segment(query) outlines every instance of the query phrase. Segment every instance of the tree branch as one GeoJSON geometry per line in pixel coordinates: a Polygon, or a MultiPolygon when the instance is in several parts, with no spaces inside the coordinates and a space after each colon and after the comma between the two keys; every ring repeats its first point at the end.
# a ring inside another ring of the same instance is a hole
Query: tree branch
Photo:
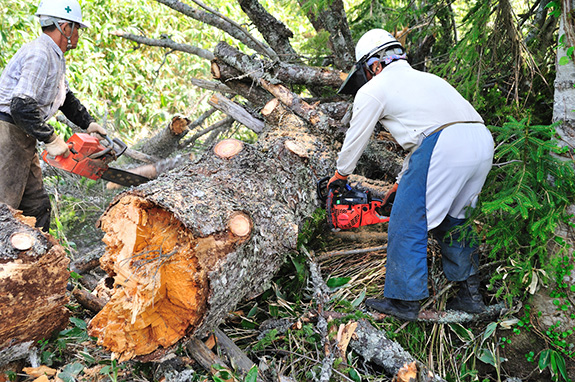
{"type": "Polygon", "coordinates": [[[270,48],[265,49],[260,42],[256,43],[254,38],[245,32],[242,28],[238,28],[237,24],[231,23],[225,19],[211,13],[201,11],[193,8],[186,4],[176,0],[155,0],[185,15],[203,23],[213,26],[225,32],[231,36],[257,52],[264,55],[269,55],[270,48]]]}
{"type": "Polygon", "coordinates": [[[168,37],[163,37],[160,39],[154,39],[127,33],[122,31],[116,31],[111,33],[112,34],[135,42],[139,44],[162,47],[184,52],[196,55],[200,57],[211,61],[215,57],[211,51],[185,44],[178,43],[172,40],[168,37]]]}

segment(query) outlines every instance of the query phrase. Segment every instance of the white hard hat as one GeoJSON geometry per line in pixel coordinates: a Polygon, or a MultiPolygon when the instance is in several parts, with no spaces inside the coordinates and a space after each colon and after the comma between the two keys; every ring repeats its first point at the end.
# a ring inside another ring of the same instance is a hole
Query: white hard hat
{"type": "Polygon", "coordinates": [[[40,23],[42,27],[51,25],[60,21],[68,21],[78,23],[81,28],[89,28],[89,23],[82,20],[82,13],[81,8],[77,0],[41,0],[37,10],[36,14],[40,19],[40,23]]]}
{"type": "Polygon", "coordinates": [[[363,59],[367,59],[376,53],[382,50],[386,50],[393,47],[403,48],[400,42],[390,33],[382,29],[372,29],[364,34],[359,40],[355,47],[356,63],[363,59]]]}

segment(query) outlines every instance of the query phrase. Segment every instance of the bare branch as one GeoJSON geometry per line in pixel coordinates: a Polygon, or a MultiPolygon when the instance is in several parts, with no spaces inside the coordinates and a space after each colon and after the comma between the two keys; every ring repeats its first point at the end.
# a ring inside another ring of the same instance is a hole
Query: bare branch
{"type": "Polygon", "coordinates": [[[270,49],[263,49],[261,43],[256,43],[254,38],[245,32],[240,26],[239,30],[236,23],[231,23],[225,19],[211,13],[201,11],[193,8],[186,4],[176,0],[155,0],[185,15],[203,23],[213,26],[225,32],[231,36],[262,55],[269,55],[270,49]]]}
{"type": "Polygon", "coordinates": [[[147,37],[131,34],[121,31],[112,32],[112,34],[135,42],[139,44],[162,47],[184,52],[196,55],[200,57],[211,61],[215,57],[211,51],[204,49],[185,44],[178,43],[167,37],[163,37],[160,39],[147,38],[147,37]]]}

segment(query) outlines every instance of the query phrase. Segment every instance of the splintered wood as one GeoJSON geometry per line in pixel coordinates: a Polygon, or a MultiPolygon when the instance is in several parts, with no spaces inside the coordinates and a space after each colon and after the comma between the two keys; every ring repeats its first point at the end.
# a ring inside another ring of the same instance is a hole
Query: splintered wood
{"type": "Polygon", "coordinates": [[[200,243],[171,214],[138,198],[130,197],[110,211],[100,223],[106,234],[103,240],[108,245],[108,250],[101,260],[101,266],[115,279],[114,292],[111,299],[89,325],[90,335],[98,337],[98,343],[110,349],[121,361],[152,352],[159,347],[169,347],[179,340],[190,326],[197,325],[206,304],[207,281],[204,273],[200,268],[193,249],[200,243]]]}
{"type": "Polygon", "coordinates": [[[64,329],[68,323],[69,312],[65,306],[70,302],[65,292],[69,274],[68,267],[69,261],[64,250],[55,239],[34,227],[35,219],[23,217],[19,212],[0,202],[0,365],[27,356],[29,348],[36,346],[37,341],[50,337],[52,333],[64,329]]]}

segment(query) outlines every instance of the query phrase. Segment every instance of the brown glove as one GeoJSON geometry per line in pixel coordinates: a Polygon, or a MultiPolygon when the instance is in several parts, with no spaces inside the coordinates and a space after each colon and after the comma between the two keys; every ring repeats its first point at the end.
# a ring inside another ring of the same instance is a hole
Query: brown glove
{"type": "Polygon", "coordinates": [[[56,134],[53,134],[45,145],[47,153],[53,157],[62,155],[67,158],[70,154],[69,148],[65,141],[61,137],[56,134]]]}
{"type": "Polygon", "coordinates": [[[107,134],[107,130],[95,122],[91,122],[87,129],[87,133],[98,136],[99,139],[103,139],[107,134]]]}

